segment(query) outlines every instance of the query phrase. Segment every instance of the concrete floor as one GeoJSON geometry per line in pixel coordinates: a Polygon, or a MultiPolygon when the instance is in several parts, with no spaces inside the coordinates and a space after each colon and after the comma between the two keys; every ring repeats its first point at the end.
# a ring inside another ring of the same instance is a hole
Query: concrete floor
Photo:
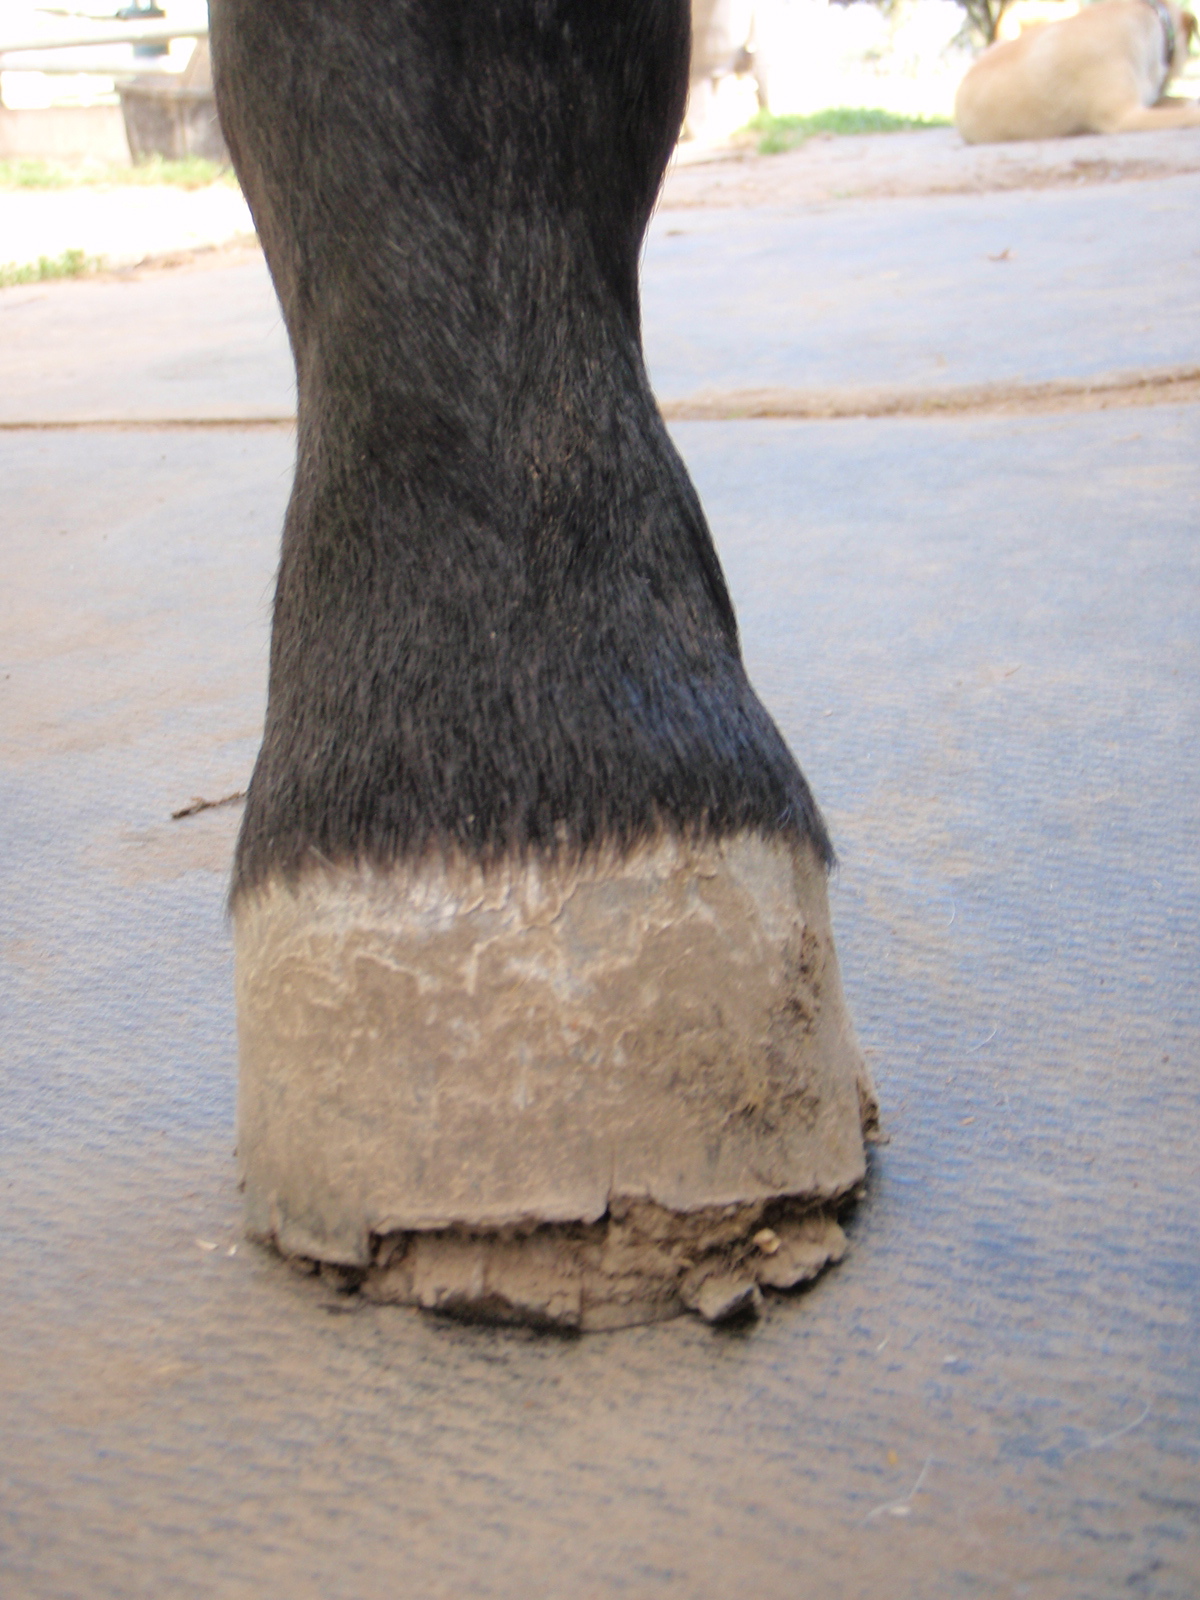
{"type": "Polygon", "coordinates": [[[853,201],[800,211],[759,207],[739,213],[736,226],[720,209],[661,212],[652,229],[644,276],[647,359],[660,398],[676,402],[697,392],[791,385],[806,388],[917,386],[935,391],[956,384],[1092,379],[1111,372],[1200,362],[1200,173],[1155,182],[1054,190],[853,201]]]}
{"type": "MultiPolygon", "coordinates": [[[[1200,206],[1200,172],[1140,183],[855,201],[798,208],[756,206],[735,212],[710,206],[659,211],[650,230],[643,270],[646,352],[656,391],[668,405],[702,394],[770,387],[841,390],[887,386],[941,390],[957,384],[1087,381],[1115,373],[1200,366],[1200,251],[1193,221],[1200,206]]],[[[184,269],[131,277],[33,285],[0,293],[0,423],[284,417],[294,413],[294,384],[287,342],[262,256],[243,248],[184,269]]]]}
{"type": "MultiPolygon", "coordinates": [[[[293,445],[285,427],[0,431],[1,533],[0,980],[5,1071],[0,1088],[0,1432],[0,1591],[16,1600],[112,1597],[676,1596],[1192,1598],[1200,1591],[1200,1188],[1195,1152],[1200,1096],[1200,704],[1200,431],[1196,408],[1163,406],[1084,415],[892,421],[688,423],[674,429],[709,511],[737,603],[750,670],[824,803],[842,859],[832,896],[847,990],[880,1085],[888,1129],[843,1265],[748,1331],[715,1333],[692,1321],[573,1341],[459,1326],[339,1297],[241,1240],[231,1145],[235,1065],[224,886],[237,809],[171,821],[173,807],[243,786],[261,722],[269,594],[293,445]]],[[[239,267],[110,286],[151,327],[175,292],[177,331],[162,334],[158,360],[273,336],[256,322],[187,328],[195,306],[239,267]]],[[[1129,325],[1162,292],[1161,255],[1130,252],[1125,296],[1111,280],[1088,360],[1160,359],[1129,325]]],[[[911,249],[912,201],[847,208],[843,261],[870,236],[895,260],[911,249]]],[[[837,239],[837,212],[811,221],[744,219],[736,248],[776,250],[788,227],[837,239]]],[[[79,350],[76,404],[99,407],[87,373],[120,370],[116,337],[83,317],[106,361],[79,350]]],[[[1004,196],[1011,227],[1052,236],[1056,214],[1044,195],[1004,196]]],[[[673,280],[702,323],[714,281],[681,252],[673,280]]],[[[1041,314],[1016,297],[992,344],[999,366],[1041,314]]],[[[37,413],[37,385],[5,341],[6,404],[37,413]]],[[[1150,183],[1104,191],[1110,217],[1153,218],[1150,183]]],[[[800,301],[757,339],[808,350],[800,301]]],[[[64,323],[104,284],[51,286],[64,323]]],[[[649,281],[648,340],[670,344],[649,281]]],[[[1062,192],[1061,230],[1078,226],[1080,193],[1062,192]]]]}
{"type": "MultiPolygon", "coordinates": [[[[235,185],[219,181],[201,190],[186,190],[166,184],[124,184],[39,190],[0,190],[0,266],[34,264],[43,256],[53,260],[73,248],[103,260],[111,268],[123,267],[151,257],[212,247],[242,235],[253,239],[254,226],[244,199],[235,185]]],[[[124,141],[123,119],[119,107],[114,108],[124,141]]],[[[2,140],[5,120],[0,112],[0,136],[2,140]]]]}

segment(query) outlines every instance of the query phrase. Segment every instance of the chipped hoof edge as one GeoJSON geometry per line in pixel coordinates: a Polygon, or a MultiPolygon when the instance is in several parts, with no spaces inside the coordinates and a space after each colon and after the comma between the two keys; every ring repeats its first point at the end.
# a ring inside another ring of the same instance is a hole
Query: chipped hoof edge
{"type": "Polygon", "coordinates": [[[525,1325],[568,1332],[609,1330],[671,1319],[691,1310],[713,1326],[757,1318],[763,1307],[763,1290],[787,1291],[808,1283],[843,1256],[848,1243],[832,1206],[812,1208],[794,1200],[717,1208],[685,1217],[648,1202],[631,1202],[592,1225],[544,1225],[525,1232],[474,1233],[456,1230],[389,1234],[374,1241],[371,1264],[364,1268],[337,1267],[293,1255],[288,1261],[297,1271],[316,1273],[337,1292],[359,1294],[377,1304],[405,1305],[469,1321],[525,1325]]]}
{"type": "Polygon", "coordinates": [[[714,1324],[756,1314],[763,1289],[787,1289],[813,1276],[845,1249],[835,1210],[861,1187],[878,1114],[874,1092],[844,1004],[829,922],[824,867],[811,846],[745,836],[705,845],[666,840],[626,857],[558,867],[328,873],[247,896],[235,903],[240,1059],[238,1143],[249,1233],[370,1297],[462,1316],[581,1329],[636,1325],[693,1311],[714,1324]]]}

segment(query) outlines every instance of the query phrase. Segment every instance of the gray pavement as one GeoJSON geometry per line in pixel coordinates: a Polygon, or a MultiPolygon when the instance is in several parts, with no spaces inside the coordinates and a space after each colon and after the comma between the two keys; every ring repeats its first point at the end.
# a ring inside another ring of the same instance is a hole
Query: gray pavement
{"type": "Polygon", "coordinates": [[[953,385],[1083,379],[1150,368],[1200,364],[1200,173],[1141,183],[1037,191],[853,201],[796,211],[770,210],[664,212],[655,219],[645,261],[644,292],[647,357],[657,392],[666,402],[708,393],[765,387],[828,389],[886,386],[944,389],[953,385]]]}
{"type": "Polygon", "coordinates": [[[893,1143],[880,1152],[845,1266],[743,1337],[681,1324],[571,1342],[460,1328],[338,1299],[240,1241],[231,1147],[234,1047],[224,889],[234,812],[170,821],[175,804],[241,786],[253,755],[261,703],[267,596],[291,453],[287,434],[12,434],[1,443],[7,489],[24,511],[6,537],[3,832],[6,1231],[0,1261],[4,1370],[0,1558],[13,1596],[307,1595],[362,1600],[404,1593],[769,1595],[1192,1595],[1200,1572],[1197,1101],[1198,841],[1196,431],[1189,411],[1009,421],[683,425],[676,431],[711,513],[742,619],[750,668],[826,804],[843,860],[833,899],[849,994],[879,1079],[893,1143]]]}
{"type": "MultiPolygon", "coordinates": [[[[1034,383],[1200,365],[1200,173],[1136,183],[852,202],[817,207],[662,210],[652,225],[644,262],[645,342],[651,376],[664,403],[767,387],[833,390],[883,386],[938,388],[981,383],[1034,383]]],[[[31,286],[0,292],[0,422],[259,418],[291,415],[295,392],[286,338],[261,255],[234,251],[191,272],[31,286]]]]}
{"type": "MultiPolygon", "coordinates": [[[[1200,702],[1200,431],[1194,406],[1088,415],[890,421],[686,423],[674,429],[711,517],[741,619],[748,667],[825,805],[841,858],[832,900],[848,994],[879,1082],[888,1129],[844,1264],[748,1332],[717,1334],[690,1322],[572,1340],[458,1326],[337,1296],[241,1240],[231,1145],[235,1063],[225,886],[237,808],[171,821],[173,807],[242,787],[260,731],[270,590],[293,447],[286,427],[0,433],[0,857],[3,1078],[0,1082],[0,1592],[19,1600],[161,1596],[389,1600],[394,1596],[848,1596],[1192,1599],[1200,1588],[1200,1181],[1194,1155],[1200,1096],[1200,702]]],[[[174,283],[180,317],[253,266],[55,289],[49,298],[125,293],[112,328],[147,331],[137,362],[230,359],[230,397],[262,395],[239,342],[277,338],[233,288],[205,334],[173,335],[159,284],[174,283]]],[[[1129,252],[1127,297],[1090,323],[1103,360],[1129,340],[1128,309],[1166,293],[1157,255],[1129,252]]],[[[844,211],[847,238],[903,240],[909,201],[844,211]]],[[[785,223],[752,218],[764,261],[783,259],[785,223]]],[[[999,364],[1035,318],[991,327],[999,364]]],[[[670,340],[648,266],[648,343],[670,340]]],[[[1053,221],[1033,205],[1007,219],[1028,240],[1053,221]]],[[[97,405],[95,368],[80,354],[75,402],[97,405]]],[[[693,299],[719,291],[697,244],[693,299]]],[[[972,273],[979,220],[963,224],[963,281],[972,273]]],[[[761,349],[779,332],[744,313],[761,349]]]]}
{"type": "Polygon", "coordinates": [[[295,406],[294,378],[285,330],[262,255],[258,250],[235,249],[201,261],[196,267],[150,271],[121,278],[99,278],[37,284],[0,291],[0,424],[37,422],[250,419],[293,415],[295,406]]]}

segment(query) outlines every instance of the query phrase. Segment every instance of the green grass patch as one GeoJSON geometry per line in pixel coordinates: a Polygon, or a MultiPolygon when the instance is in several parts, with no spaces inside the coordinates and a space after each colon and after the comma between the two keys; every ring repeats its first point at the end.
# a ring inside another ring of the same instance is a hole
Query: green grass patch
{"type": "Polygon", "coordinates": [[[90,256],[82,249],[69,249],[57,257],[42,256],[34,263],[0,265],[0,288],[66,278],[78,277],[100,270],[104,264],[103,258],[90,256]]]}
{"type": "Polygon", "coordinates": [[[845,135],[885,133],[950,125],[946,119],[903,116],[883,110],[870,108],[836,107],[805,115],[777,116],[763,110],[747,126],[746,131],[757,136],[757,149],[760,154],[780,153],[795,148],[817,134],[845,135]]]}
{"type": "Polygon", "coordinates": [[[220,181],[236,188],[236,180],[231,169],[214,162],[197,158],[172,161],[155,157],[145,162],[130,166],[93,162],[67,163],[30,159],[0,160],[0,191],[29,190],[58,190],[87,186],[123,187],[153,185],[167,185],[193,191],[220,181]]]}

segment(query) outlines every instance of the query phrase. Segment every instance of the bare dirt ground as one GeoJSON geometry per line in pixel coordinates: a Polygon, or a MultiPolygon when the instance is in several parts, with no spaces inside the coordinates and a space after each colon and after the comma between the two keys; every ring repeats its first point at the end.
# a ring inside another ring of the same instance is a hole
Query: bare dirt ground
{"type": "Polygon", "coordinates": [[[1121,134],[1001,145],[966,146],[952,127],[883,135],[817,136],[790,153],[761,156],[745,147],[695,152],[682,145],[664,185],[660,208],[791,206],[855,199],[945,194],[969,194],[1160,178],[1200,170],[1200,130],[1121,134]]]}

